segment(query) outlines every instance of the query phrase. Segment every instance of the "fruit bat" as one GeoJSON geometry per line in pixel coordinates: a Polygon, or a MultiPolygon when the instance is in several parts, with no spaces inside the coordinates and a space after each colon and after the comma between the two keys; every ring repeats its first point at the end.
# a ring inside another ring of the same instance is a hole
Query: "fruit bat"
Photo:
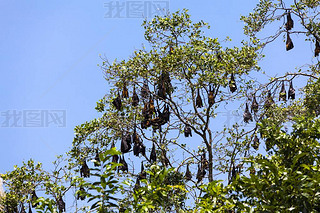
{"type": "Polygon", "coordinates": [[[234,181],[232,180],[236,179],[237,173],[236,168],[233,162],[232,164],[231,177],[230,181],[234,181]]]}
{"type": "Polygon", "coordinates": [[[205,171],[204,170],[201,166],[202,165],[198,164],[198,169],[196,177],[197,179],[197,183],[201,182],[205,175],[205,171]]]}
{"type": "Polygon", "coordinates": [[[237,89],[236,83],[235,80],[233,72],[231,75],[231,78],[229,82],[229,86],[230,90],[232,93],[236,91],[237,89]]]}
{"type": "Polygon", "coordinates": [[[85,178],[90,177],[90,170],[86,163],[85,159],[82,164],[82,167],[80,169],[80,176],[85,178]]]}
{"type": "Polygon", "coordinates": [[[184,129],[184,133],[185,137],[190,137],[188,136],[192,137],[192,133],[191,128],[189,125],[186,125],[184,129]]]}
{"type": "Polygon", "coordinates": [[[155,144],[153,143],[152,149],[150,155],[150,161],[153,162],[151,163],[156,162],[156,155],[155,144]]]}
{"type": "Polygon", "coordinates": [[[192,179],[192,175],[189,168],[189,164],[187,164],[187,166],[185,176],[186,181],[190,181],[192,179]]]}
{"type": "Polygon", "coordinates": [[[211,84],[209,87],[208,99],[208,103],[210,107],[214,104],[215,100],[214,99],[214,89],[211,88],[211,84]]]}
{"type": "Polygon", "coordinates": [[[253,121],[252,115],[251,114],[248,108],[248,104],[246,102],[246,106],[245,111],[243,115],[243,118],[245,123],[249,123],[249,121],[253,121]]]}
{"type": "Polygon", "coordinates": [[[201,156],[201,165],[203,170],[210,168],[209,167],[209,166],[208,162],[206,158],[206,154],[204,151],[203,154],[201,156]]]}
{"type": "Polygon", "coordinates": [[[117,97],[112,101],[114,102],[112,102],[114,106],[117,110],[121,111],[122,105],[122,103],[119,93],[119,91],[117,97]]]}
{"type": "Polygon", "coordinates": [[[149,119],[148,120],[148,116],[144,118],[141,122],[141,127],[142,129],[146,129],[151,126],[151,123],[149,119]]]}
{"type": "Polygon", "coordinates": [[[170,115],[169,106],[167,105],[166,104],[162,113],[162,117],[165,123],[169,121],[170,119],[170,115]]]}
{"type": "Polygon", "coordinates": [[[94,164],[96,167],[100,165],[100,159],[98,150],[96,150],[96,153],[95,160],[94,164]]]}
{"type": "Polygon", "coordinates": [[[77,200],[79,200],[79,199],[83,201],[83,199],[84,201],[86,197],[85,193],[86,193],[84,188],[81,186],[78,192],[77,196],[77,200]]]}
{"type": "Polygon", "coordinates": [[[140,150],[140,148],[139,143],[134,143],[133,150],[133,152],[135,156],[139,156],[140,150]]]}
{"type": "Polygon", "coordinates": [[[146,171],[145,173],[143,162],[141,162],[141,171],[139,175],[139,179],[146,179],[146,171]]]}
{"type": "Polygon", "coordinates": [[[287,21],[285,25],[287,31],[292,29],[294,27],[294,23],[291,17],[291,13],[289,11],[287,14],[287,21]]]}
{"type": "Polygon", "coordinates": [[[61,195],[60,195],[57,201],[57,205],[60,213],[63,212],[67,211],[66,210],[65,207],[65,203],[62,198],[61,195]]]}
{"type": "Polygon", "coordinates": [[[264,105],[266,109],[270,108],[274,103],[274,101],[272,97],[272,95],[270,91],[268,91],[267,99],[266,100],[264,105]]]}
{"type": "Polygon", "coordinates": [[[251,106],[251,112],[257,113],[256,112],[258,111],[258,107],[259,107],[255,96],[254,95],[253,100],[251,106]]]}
{"type": "Polygon", "coordinates": [[[152,116],[155,111],[154,102],[152,95],[150,95],[149,104],[149,108],[148,106],[149,110],[148,112],[150,117],[152,116]]]}
{"type": "Polygon", "coordinates": [[[291,80],[289,89],[288,94],[288,99],[290,99],[294,100],[295,98],[295,88],[294,90],[292,82],[291,80]]]}
{"type": "Polygon", "coordinates": [[[289,35],[289,33],[287,33],[286,49],[288,51],[294,48],[293,42],[292,41],[289,35]]]}
{"type": "Polygon", "coordinates": [[[146,148],[145,146],[141,141],[139,145],[140,147],[140,153],[144,156],[145,156],[146,148]]]}
{"type": "Polygon", "coordinates": [[[128,90],[126,86],[126,83],[124,83],[122,93],[122,98],[129,98],[129,95],[128,90]]]}
{"type": "Polygon", "coordinates": [[[144,157],[145,155],[145,147],[143,143],[139,142],[140,143],[134,143],[133,152],[135,156],[139,156],[140,152],[144,157]]]}
{"type": "Polygon", "coordinates": [[[286,92],[284,82],[283,80],[282,83],[281,89],[279,95],[279,101],[282,101],[280,100],[285,101],[286,101],[286,92]]]}
{"type": "Polygon", "coordinates": [[[132,98],[132,104],[135,108],[139,103],[139,98],[136,92],[135,87],[136,86],[134,86],[132,98]]]}
{"type": "Polygon", "coordinates": [[[200,95],[199,88],[197,90],[196,105],[196,107],[200,108],[204,106],[203,105],[202,99],[200,95]]]}
{"type": "Polygon", "coordinates": [[[124,158],[124,156],[121,157],[120,155],[120,159],[119,163],[123,164],[119,167],[119,171],[120,170],[124,172],[128,172],[128,166],[124,158]]]}
{"type": "Polygon", "coordinates": [[[255,135],[252,146],[255,150],[258,150],[259,146],[259,140],[257,136],[258,135],[255,135]]]}
{"type": "Polygon", "coordinates": [[[124,155],[124,153],[128,153],[130,151],[131,147],[131,137],[129,133],[127,133],[126,136],[123,136],[121,142],[121,151],[124,155]]]}
{"type": "Polygon", "coordinates": [[[158,88],[157,94],[158,96],[159,97],[163,99],[166,99],[166,89],[165,84],[162,80],[160,83],[159,81],[158,88]]]}
{"type": "Polygon", "coordinates": [[[147,100],[149,93],[149,88],[147,79],[144,79],[143,86],[141,89],[141,96],[143,100],[147,100]]]}
{"type": "Polygon", "coordinates": [[[135,144],[140,142],[139,136],[136,131],[136,127],[135,125],[134,130],[132,137],[132,142],[135,143],[135,144]]]}
{"type": "Polygon", "coordinates": [[[316,40],[315,47],[315,52],[314,50],[315,57],[319,56],[320,50],[320,46],[318,40],[316,40]]]}
{"type": "Polygon", "coordinates": [[[34,208],[40,203],[37,202],[38,196],[36,194],[35,190],[33,190],[31,196],[32,207],[34,208]]]}
{"type": "MultiPolygon", "coordinates": [[[[118,163],[119,157],[118,155],[113,155],[112,158],[112,162],[114,163],[118,163]]],[[[114,142],[112,142],[111,147],[112,148],[114,148],[115,147],[114,142]]]]}
{"type": "Polygon", "coordinates": [[[152,123],[153,129],[159,129],[164,122],[162,118],[161,117],[157,117],[155,118],[150,120],[151,125],[152,123]]]}

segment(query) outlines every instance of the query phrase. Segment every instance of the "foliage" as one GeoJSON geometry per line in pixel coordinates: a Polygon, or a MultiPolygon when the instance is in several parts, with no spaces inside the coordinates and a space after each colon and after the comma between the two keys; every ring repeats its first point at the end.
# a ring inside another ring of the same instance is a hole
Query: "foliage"
{"type": "Polygon", "coordinates": [[[241,47],[228,47],[229,39],[221,40],[204,35],[210,25],[202,21],[193,24],[187,10],[156,17],[143,23],[147,45],[134,52],[133,56],[126,60],[110,62],[104,58],[101,66],[111,89],[97,104],[96,110],[101,113],[101,117],[77,126],[72,148],[64,165],[60,166],[59,158],[52,173],[44,171],[40,165],[31,161],[2,176],[7,190],[1,204],[9,211],[18,211],[27,203],[37,203],[37,210],[45,212],[62,212],[61,199],[74,188],[75,197],[85,201],[79,206],[69,208],[77,211],[92,212],[288,212],[318,212],[320,207],[318,188],[320,183],[319,152],[320,122],[319,117],[319,63],[311,64],[294,72],[271,78],[265,83],[257,82],[252,76],[262,75],[258,62],[262,57],[261,52],[265,46],[283,34],[286,39],[286,50],[291,52],[294,46],[290,34],[304,34],[307,41],[315,42],[314,56],[318,56],[320,52],[318,1],[307,0],[295,1],[290,5],[281,0],[260,0],[253,12],[240,18],[245,22],[244,33],[249,36],[248,41],[242,41],[241,47]],[[241,105],[239,112],[243,110],[243,122],[235,122],[232,127],[225,126],[220,128],[213,122],[219,123],[219,110],[232,108],[241,105]],[[299,100],[292,80],[307,78],[307,85],[301,89],[302,94],[299,100]],[[277,31],[262,39],[258,37],[270,26],[277,31]],[[34,190],[44,192],[36,200],[31,197],[34,190]],[[140,163],[141,169],[135,169],[140,163]],[[89,161],[94,163],[93,169],[89,161]],[[80,177],[75,174],[80,172],[80,177]]]}

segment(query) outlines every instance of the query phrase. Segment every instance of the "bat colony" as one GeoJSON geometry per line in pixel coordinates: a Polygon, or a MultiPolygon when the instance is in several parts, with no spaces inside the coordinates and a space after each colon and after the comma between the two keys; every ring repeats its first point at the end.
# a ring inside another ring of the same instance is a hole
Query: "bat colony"
{"type": "MultiPolygon", "coordinates": [[[[155,98],[158,100],[164,100],[171,96],[172,88],[170,77],[168,72],[162,72],[159,77],[155,87],[156,89],[154,97],[150,92],[147,78],[144,78],[139,97],[136,90],[136,85],[133,85],[133,89],[131,99],[131,105],[136,108],[142,100],[143,104],[141,125],[141,129],[146,129],[151,127],[155,130],[161,131],[161,126],[170,121],[170,105],[164,104],[161,110],[155,107],[155,98]]],[[[156,162],[157,158],[156,146],[153,141],[149,159],[146,155],[146,148],[136,130],[136,124],[134,124],[133,133],[127,130],[122,133],[121,142],[121,156],[115,155],[112,156],[112,162],[119,163],[123,165],[118,167],[118,171],[128,172],[128,166],[125,160],[124,155],[132,150],[135,156],[144,156],[151,163],[156,162]]],[[[255,94],[252,96],[251,111],[250,113],[248,103],[245,104],[245,109],[243,115],[243,122],[248,123],[254,119],[251,113],[257,114],[259,107],[255,94]]],[[[122,93],[118,92],[112,104],[117,111],[122,111],[122,99],[130,99],[129,92],[127,88],[127,84],[123,82],[122,93]]],[[[293,42],[290,37],[290,31],[294,26],[290,11],[288,11],[286,17],[287,20],[285,24],[286,34],[286,50],[288,51],[294,48],[293,42]]],[[[203,151],[196,175],[197,183],[201,182],[205,175],[208,168],[208,163],[205,151],[203,151]]],[[[286,92],[284,80],[282,81],[279,96],[279,101],[285,101],[291,99],[295,99],[295,91],[291,80],[288,92],[286,92]]],[[[213,86],[209,85],[207,101],[209,107],[214,106],[216,92],[213,86]]],[[[140,180],[146,179],[146,175],[143,162],[141,162],[141,170],[137,177],[135,185],[135,189],[140,188],[140,180]]],[[[275,103],[273,99],[271,91],[268,91],[263,107],[267,110],[271,108],[275,103]]],[[[195,92],[195,108],[201,108],[204,106],[199,87],[195,92]]],[[[236,166],[232,162],[230,173],[228,178],[232,181],[241,170],[241,165],[236,166]]],[[[232,94],[237,91],[237,86],[234,73],[231,73],[229,81],[229,89],[232,94]]],[[[80,171],[80,176],[85,178],[90,177],[90,170],[85,161],[83,161],[80,171]]],[[[190,125],[186,124],[183,131],[185,137],[192,137],[192,129],[190,125]]],[[[184,176],[187,181],[192,180],[192,175],[188,163],[186,167],[186,171],[184,176]]],[[[255,133],[252,146],[255,150],[259,150],[259,139],[255,133]]],[[[85,200],[85,189],[81,186],[77,199],[85,200]]],[[[320,52],[320,44],[316,38],[314,56],[318,56],[320,52]]],[[[61,211],[65,210],[65,204],[60,196],[58,202],[58,207],[61,211]]],[[[165,153],[160,156],[162,161],[165,166],[170,165],[165,153]]],[[[100,166],[99,152],[97,150],[95,158],[95,166],[100,166]]],[[[174,54],[174,48],[170,44],[169,49],[169,55],[174,54]]],[[[266,141],[267,151],[270,149],[268,141],[266,141]]],[[[111,148],[116,147],[112,141],[111,148]]],[[[217,54],[218,59],[221,60],[220,54],[217,54]]],[[[32,197],[36,197],[35,192],[33,192],[32,197]]]]}

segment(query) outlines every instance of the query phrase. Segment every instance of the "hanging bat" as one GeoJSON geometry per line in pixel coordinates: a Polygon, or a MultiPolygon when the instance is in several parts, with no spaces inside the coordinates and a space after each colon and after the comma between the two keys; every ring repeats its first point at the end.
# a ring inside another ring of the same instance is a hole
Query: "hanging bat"
{"type": "Polygon", "coordinates": [[[209,87],[208,99],[208,103],[210,107],[215,103],[214,96],[214,89],[211,88],[211,84],[209,87]]]}
{"type": "Polygon", "coordinates": [[[156,155],[155,144],[153,143],[152,149],[150,155],[150,161],[153,162],[151,163],[156,162],[156,155]]]}
{"type": "Polygon", "coordinates": [[[316,58],[318,55],[319,57],[320,50],[320,46],[318,40],[316,40],[314,53],[316,58]]]}
{"type": "Polygon", "coordinates": [[[136,126],[134,126],[134,131],[132,137],[132,142],[135,143],[135,144],[140,142],[140,140],[139,136],[136,131],[136,126]]]}
{"type": "Polygon", "coordinates": [[[205,175],[205,171],[204,170],[200,165],[199,163],[198,165],[198,169],[196,177],[197,181],[197,183],[201,182],[205,175]]]}
{"type": "Polygon", "coordinates": [[[288,51],[294,48],[293,42],[292,41],[289,35],[289,33],[287,33],[286,49],[286,51],[288,51]]]}
{"type": "Polygon", "coordinates": [[[139,145],[140,146],[139,151],[140,149],[140,153],[143,155],[141,156],[145,156],[146,148],[145,146],[141,141],[139,145]]]}
{"type": "Polygon", "coordinates": [[[288,94],[288,99],[290,99],[294,100],[295,98],[295,89],[293,87],[292,80],[291,80],[289,89],[288,94]]]}
{"type": "Polygon", "coordinates": [[[100,165],[100,159],[98,150],[96,150],[96,154],[94,164],[96,167],[100,165]]]}
{"type": "Polygon", "coordinates": [[[294,27],[294,23],[291,17],[291,15],[290,10],[287,14],[287,21],[285,25],[286,30],[288,31],[292,29],[294,27]]]}
{"type": "Polygon", "coordinates": [[[119,167],[119,171],[120,170],[124,172],[128,172],[128,166],[124,158],[124,156],[121,157],[120,155],[120,159],[119,163],[123,164],[119,167]]]}
{"type": "Polygon", "coordinates": [[[35,208],[39,203],[37,201],[38,197],[35,190],[33,190],[31,196],[32,207],[35,208]]]}
{"type": "Polygon", "coordinates": [[[148,113],[150,117],[152,116],[155,111],[154,102],[152,95],[150,95],[149,102],[149,108],[148,106],[149,110],[148,113]]]}
{"type": "Polygon", "coordinates": [[[187,164],[187,166],[185,176],[186,181],[190,181],[192,179],[192,175],[190,169],[189,168],[189,164],[187,164]]]}
{"type": "Polygon", "coordinates": [[[166,89],[163,81],[161,81],[158,85],[158,89],[157,94],[159,98],[166,99],[166,89]]]}
{"type": "Polygon", "coordinates": [[[117,97],[112,101],[114,102],[112,102],[114,106],[117,110],[121,111],[122,107],[122,103],[119,93],[119,91],[117,97]]]}
{"type": "Polygon", "coordinates": [[[124,155],[124,153],[128,153],[130,151],[131,147],[131,137],[129,133],[127,133],[126,136],[123,137],[122,135],[121,146],[121,151],[124,155]]]}
{"type": "Polygon", "coordinates": [[[137,105],[138,107],[139,102],[139,98],[136,92],[135,87],[136,86],[134,86],[132,98],[132,106],[136,107],[137,105]]]}
{"type": "Polygon", "coordinates": [[[209,167],[209,166],[208,162],[206,158],[206,154],[204,151],[203,154],[201,156],[201,165],[203,170],[210,168],[209,167]]]}
{"type": "MultiPolygon", "coordinates": [[[[112,162],[114,163],[118,163],[119,157],[118,155],[113,155],[112,158],[112,162]]],[[[112,148],[114,148],[115,147],[114,142],[112,142],[111,147],[112,148]]]]}
{"type": "Polygon", "coordinates": [[[143,162],[141,162],[141,171],[139,175],[139,179],[142,180],[142,179],[146,179],[146,173],[144,169],[143,162]]]}
{"type": "Polygon", "coordinates": [[[258,110],[258,106],[259,108],[256,98],[254,94],[253,100],[251,106],[251,112],[252,112],[256,113],[258,110]]]}
{"type": "Polygon", "coordinates": [[[133,150],[133,152],[135,156],[139,156],[140,150],[140,148],[139,143],[134,143],[133,150]]]}
{"type": "Polygon", "coordinates": [[[282,101],[280,100],[285,101],[286,101],[286,92],[284,82],[283,80],[282,83],[281,89],[279,95],[279,101],[282,101]]]}
{"type": "Polygon", "coordinates": [[[274,99],[273,101],[272,95],[270,91],[268,91],[267,99],[266,100],[264,105],[266,109],[269,109],[274,103],[274,99]]]}
{"type": "Polygon", "coordinates": [[[86,163],[85,159],[82,164],[82,167],[80,169],[80,176],[85,178],[89,178],[90,176],[90,170],[86,163]]]}
{"type": "Polygon", "coordinates": [[[258,150],[259,146],[260,142],[259,144],[259,140],[257,136],[258,135],[255,135],[252,146],[255,150],[258,150]]]}
{"type": "Polygon", "coordinates": [[[126,83],[124,83],[122,93],[122,98],[129,98],[129,95],[128,90],[126,86],[126,83]]]}
{"type": "Polygon", "coordinates": [[[77,196],[77,200],[79,200],[79,199],[83,201],[84,199],[85,201],[86,196],[86,194],[85,196],[86,192],[85,189],[81,186],[79,189],[77,196]]]}
{"type": "Polygon", "coordinates": [[[190,137],[188,136],[192,137],[192,133],[191,128],[189,125],[186,125],[184,129],[184,133],[185,137],[190,137]]]}
{"type": "Polygon", "coordinates": [[[196,105],[196,107],[200,108],[204,106],[203,105],[202,99],[200,95],[199,88],[197,90],[196,105]]]}
{"type": "Polygon", "coordinates": [[[170,121],[170,115],[169,106],[167,105],[165,105],[164,109],[161,115],[163,115],[160,117],[162,117],[165,123],[169,121],[170,121]]]}
{"type": "Polygon", "coordinates": [[[246,106],[245,111],[243,115],[243,118],[245,123],[249,123],[249,121],[253,121],[252,115],[251,114],[248,108],[248,104],[246,102],[246,106]]]}
{"type": "Polygon", "coordinates": [[[231,72],[231,78],[229,82],[229,86],[230,90],[232,93],[236,91],[237,89],[236,82],[234,76],[233,72],[232,74],[231,72]]]}
{"type": "Polygon", "coordinates": [[[143,87],[141,89],[141,96],[143,100],[147,100],[148,96],[150,92],[147,79],[144,79],[143,87]]]}
{"type": "Polygon", "coordinates": [[[65,203],[62,198],[60,194],[59,197],[57,201],[57,205],[60,213],[65,212],[66,211],[65,207],[65,203]]]}

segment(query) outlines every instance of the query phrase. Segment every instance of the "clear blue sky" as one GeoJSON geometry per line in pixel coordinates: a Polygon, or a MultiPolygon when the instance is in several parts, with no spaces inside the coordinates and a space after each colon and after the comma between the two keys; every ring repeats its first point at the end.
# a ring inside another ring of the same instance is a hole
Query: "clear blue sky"
{"type": "MultiPolygon", "coordinates": [[[[144,42],[142,24],[143,18],[106,18],[108,8],[104,4],[110,2],[106,0],[86,1],[42,1],[38,0],[18,1],[14,0],[8,1],[1,0],[0,5],[0,25],[1,29],[0,38],[0,62],[1,76],[0,91],[1,101],[0,110],[1,114],[0,121],[1,148],[0,161],[0,173],[13,169],[13,165],[18,164],[31,158],[41,162],[48,168],[57,155],[65,153],[71,146],[74,134],[73,130],[75,126],[100,116],[94,109],[98,100],[103,97],[108,88],[108,83],[104,80],[102,70],[96,65],[102,62],[98,54],[105,56],[111,60],[128,58],[134,50],[139,49],[144,42]],[[22,127],[15,127],[14,120],[9,120],[9,128],[5,122],[6,118],[5,113],[25,113],[29,116],[35,116],[41,112],[45,114],[56,115],[59,111],[52,110],[64,110],[66,114],[66,127],[58,127],[58,123],[52,123],[47,127],[23,127],[23,115],[18,122],[22,127]],[[29,110],[36,110],[31,114],[29,110]]],[[[224,39],[226,35],[231,37],[234,45],[240,45],[240,41],[245,37],[242,32],[243,23],[239,20],[240,15],[247,15],[257,2],[252,0],[242,1],[236,0],[218,1],[170,0],[168,5],[171,12],[185,8],[189,9],[193,21],[203,20],[209,22],[212,27],[208,35],[224,39]]],[[[284,73],[292,70],[300,59],[305,63],[312,57],[312,44],[303,41],[301,36],[299,44],[294,35],[295,48],[289,52],[285,52],[285,44],[280,39],[265,50],[267,57],[261,64],[264,70],[271,74],[284,73]]]]}

